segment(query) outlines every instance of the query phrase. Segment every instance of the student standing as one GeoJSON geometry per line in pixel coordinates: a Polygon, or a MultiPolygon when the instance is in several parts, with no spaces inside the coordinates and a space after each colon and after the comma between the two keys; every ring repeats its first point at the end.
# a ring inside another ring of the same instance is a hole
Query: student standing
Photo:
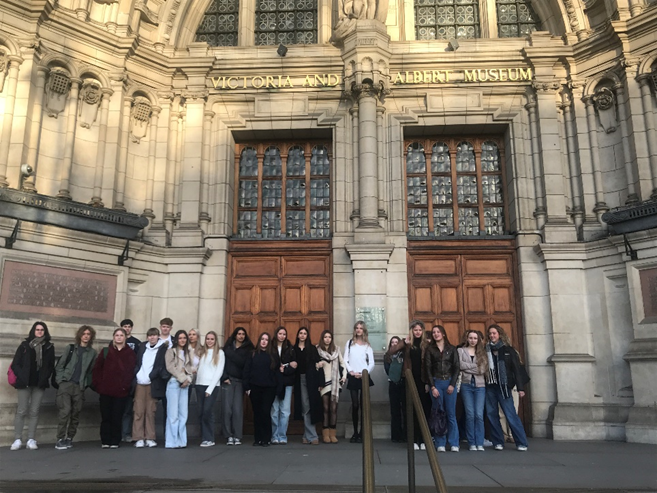
{"type": "Polygon", "coordinates": [[[79,417],[84,401],[84,390],[92,384],[92,373],[97,354],[92,346],[96,333],[94,328],[84,324],[77,331],[74,344],[68,346],[56,366],[56,382],[59,386],[56,397],[56,403],[58,410],[58,421],[56,449],[64,450],[72,447],[72,441],[76,434],[79,423],[79,417]]]}
{"type": "Polygon", "coordinates": [[[243,436],[243,407],[244,389],[243,385],[244,371],[247,361],[253,350],[253,345],[243,327],[237,327],[226,342],[223,349],[225,357],[224,373],[221,386],[223,413],[223,433],[227,440],[227,445],[241,445],[243,436]]]}
{"type": "MultiPolygon", "coordinates": [[[[155,415],[158,398],[154,395],[151,377],[160,348],[166,348],[166,344],[159,337],[159,330],[151,327],[147,332],[147,341],[138,346],[136,356],[134,403],[134,418],[131,434],[135,442],[135,448],[151,447],[156,447],[155,415]]],[[[160,365],[164,365],[164,353],[162,353],[160,365]]]]}
{"type": "Polygon", "coordinates": [[[251,400],[253,410],[254,432],[254,446],[269,447],[272,436],[272,424],[270,413],[276,394],[277,381],[276,375],[279,370],[274,357],[271,343],[269,334],[264,333],[259,336],[256,347],[252,355],[247,360],[244,371],[244,388],[251,400]]]}
{"type": "Polygon", "coordinates": [[[384,357],[384,369],[388,377],[388,392],[390,408],[390,416],[391,420],[390,425],[392,442],[397,443],[404,441],[405,417],[406,412],[405,407],[406,398],[405,393],[405,381],[403,377],[403,371],[404,353],[403,348],[398,348],[401,342],[400,337],[394,336],[389,340],[388,349],[384,357]],[[389,374],[392,367],[393,375],[389,374]]]}
{"type": "Polygon", "coordinates": [[[283,327],[278,327],[275,333],[273,344],[272,354],[278,367],[276,396],[273,403],[271,411],[272,429],[272,436],[271,443],[284,445],[287,444],[287,431],[291,407],[291,399],[294,382],[294,375],[297,367],[297,363],[294,348],[287,338],[287,330],[283,327]]]}
{"type": "Polygon", "coordinates": [[[486,396],[485,376],[488,371],[488,361],[482,335],[479,331],[469,330],[465,334],[466,346],[458,348],[459,362],[461,374],[461,382],[460,392],[465,410],[466,420],[466,434],[469,444],[469,451],[484,451],[484,408],[486,396]]]}
{"type": "Polygon", "coordinates": [[[209,447],[215,445],[214,436],[214,406],[219,390],[217,386],[224,371],[225,359],[223,350],[218,347],[217,342],[217,334],[213,331],[209,331],[205,337],[205,344],[199,352],[199,364],[196,376],[196,382],[195,386],[196,390],[202,441],[200,447],[209,447]]]}
{"type": "Polygon", "coordinates": [[[328,330],[324,330],[321,335],[320,342],[317,347],[320,360],[316,365],[319,370],[323,372],[323,384],[320,390],[323,408],[323,424],[322,437],[324,443],[338,443],[336,432],[338,403],[341,389],[347,378],[347,372],[345,363],[338,347],[334,344],[332,333],[328,330]]]}
{"type": "Polygon", "coordinates": [[[99,394],[99,400],[101,416],[100,436],[102,448],[118,448],[121,440],[123,415],[129,398],[134,377],[134,371],[136,363],[135,352],[126,345],[127,333],[122,327],[114,330],[112,343],[107,347],[103,348],[96,360],[93,371],[93,387],[99,394]]]}
{"type": "Polygon", "coordinates": [[[320,381],[316,365],[319,361],[318,349],[311,343],[309,332],[305,326],[298,329],[294,348],[298,365],[295,373],[294,386],[294,399],[295,403],[294,416],[295,420],[304,420],[304,433],[302,439],[303,444],[317,445],[319,442],[315,424],[322,421],[322,407],[319,389],[320,381]]]}
{"type": "Polygon", "coordinates": [[[35,450],[39,448],[35,439],[40,407],[43,395],[49,384],[55,365],[55,350],[46,323],[38,321],[34,323],[30,330],[26,339],[19,345],[10,366],[16,377],[16,383],[12,385],[17,389],[18,401],[14,423],[14,431],[15,439],[11,446],[10,451],[19,450],[22,446],[22,439],[25,417],[28,416],[28,432],[26,446],[27,450],[35,450]]]}
{"type": "MultiPolygon", "coordinates": [[[[133,407],[134,393],[131,393],[130,398],[127,402],[123,417],[122,432],[122,437],[124,441],[129,442],[133,441],[131,436],[133,420],[133,407]]],[[[136,353],[141,343],[140,340],[132,335],[134,325],[132,319],[126,319],[121,321],[120,325],[126,332],[127,336],[126,341],[126,345],[136,353]]]]}
{"type": "Polygon", "coordinates": [[[171,375],[166,387],[167,412],[165,442],[165,448],[185,448],[187,444],[187,434],[186,427],[188,415],[188,393],[194,372],[193,359],[188,347],[188,336],[184,330],[178,330],[173,339],[175,345],[166,352],[165,358],[167,370],[171,375]]]}
{"type": "Polygon", "coordinates": [[[362,400],[362,374],[363,370],[367,369],[370,376],[370,386],[374,385],[370,375],[375,366],[373,351],[368,340],[368,333],[364,321],[357,321],[354,327],[352,338],[346,343],[345,350],[345,362],[348,375],[347,387],[350,393],[352,408],[352,422],[354,431],[350,441],[352,443],[362,443],[362,436],[359,430],[362,429],[362,418],[360,411],[362,400]],[[361,427],[359,428],[359,417],[361,427]]]}
{"type": "Polygon", "coordinates": [[[456,417],[456,402],[457,394],[455,387],[459,372],[459,362],[456,348],[450,344],[445,330],[442,325],[435,325],[432,329],[432,343],[425,352],[425,373],[431,384],[430,388],[433,406],[441,406],[446,413],[448,425],[447,436],[433,436],[434,444],[439,452],[444,452],[446,448],[446,440],[451,446],[451,452],[459,452],[459,435],[456,417]]]}
{"type": "Polygon", "coordinates": [[[505,332],[499,325],[494,324],[488,327],[488,342],[485,347],[489,364],[488,379],[486,387],[486,413],[491,426],[491,436],[495,450],[504,450],[504,438],[500,422],[498,407],[499,405],[502,409],[510,428],[518,451],[527,451],[528,444],[525,431],[513,404],[512,389],[517,387],[519,397],[523,398],[525,394],[522,377],[520,371],[520,362],[518,353],[512,346],[508,337],[505,332]]]}

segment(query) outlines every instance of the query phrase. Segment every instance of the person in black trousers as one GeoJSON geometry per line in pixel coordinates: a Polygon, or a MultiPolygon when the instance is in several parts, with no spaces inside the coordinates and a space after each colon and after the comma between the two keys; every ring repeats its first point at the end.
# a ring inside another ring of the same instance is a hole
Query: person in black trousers
{"type": "Polygon", "coordinates": [[[272,348],[270,334],[264,333],[259,336],[255,351],[247,361],[244,371],[244,388],[251,400],[254,418],[254,446],[261,446],[265,447],[270,446],[272,430],[270,413],[276,394],[276,361],[271,352],[272,348]]]}
{"type": "MultiPolygon", "coordinates": [[[[384,357],[384,368],[388,377],[389,388],[388,389],[390,407],[391,423],[391,439],[393,443],[405,442],[406,405],[405,382],[402,371],[398,379],[394,376],[390,376],[390,369],[394,359],[396,365],[400,361],[403,366],[404,351],[402,349],[393,353],[387,352],[384,357]]],[[[398,336],[392,336],[389,342],[388,349],[395,347],[402,341],[398,336]]]]}

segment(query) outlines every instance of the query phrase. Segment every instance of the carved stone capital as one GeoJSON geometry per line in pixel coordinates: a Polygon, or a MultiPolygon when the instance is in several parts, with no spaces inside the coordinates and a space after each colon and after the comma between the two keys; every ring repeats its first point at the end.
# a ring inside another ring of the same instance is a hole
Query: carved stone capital
{"type": "Polygon", "coordinates": [[[386,88],[385,84],[381,81],[378,84],[369,82],[366,82],[359,84],[354,81],[346,92],[347,95],[356,101],[366,97],[372,97],[382,100],[386,95],[390,93],[390,90],[386,88]]]}
{"type": "Polygon", "coordinates": [[[533,81],[532,86],[537,93],[545,93],[554,92],[558,91],[561,87],[560,83],[556,81],[545,82],[539,81],[533,81]]]}
{"type": "Polygon", "coordinates": [[[201,99],[206,101],[209,95],[209,90],[199,90],[193,91],[185,90],[187,91],[182,91],[181,96],[185,101],[192,100],[197,100],[201,99]]]}

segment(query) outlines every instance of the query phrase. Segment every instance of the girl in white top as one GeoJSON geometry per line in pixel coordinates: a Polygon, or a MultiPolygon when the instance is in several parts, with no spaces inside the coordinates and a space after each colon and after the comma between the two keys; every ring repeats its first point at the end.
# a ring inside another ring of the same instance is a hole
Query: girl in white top
{"type": "Polygon", "coordinates": [[[217,335],[213,330],[206,334],[205,341],[205,345],[200,347],[199,356],[199,363],[197,372],[195,385],[201,430],[202,441],[200,447],[209,447],[215,445],[214,438],[214,405],[219,389],[217,386],[224,371],[225,359],[223,350],[218,347],[217,342],[217,335]]]}
{"type": "Polygon", "coordinates": [[[371,378],[371,373],[374,368],[374,357],[372,348],[368,341],[368,332],[366,327],[364,321],[360,320],[354,326],[353,337],[345,344],[344,358],[346,367],[348,374],[348,380],[347,387],[350,391],[352,406],[352,418],[354,433],[350,440],[351,443],[362,443],[362,437],[359,431],[359,414],[362,397],[362,373],[366,368],[370,376],[370,387],[374,384],[371,378]]]}

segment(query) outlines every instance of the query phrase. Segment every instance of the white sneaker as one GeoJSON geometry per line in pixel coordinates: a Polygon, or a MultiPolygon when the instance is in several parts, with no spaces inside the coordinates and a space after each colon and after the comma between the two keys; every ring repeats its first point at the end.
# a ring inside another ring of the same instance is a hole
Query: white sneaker
{"type": "Polygon", "coordinates": [[[502,451],[504,449],[504,445],[502,444],[498,444],[494,446],[494,449],[498,451],[502,451]]]}
{"type": "Polygon", "coordinates": [[[457,446],[452,446],[450,450],[452,451],[450,452],[459,452],[459,447],[457,446]]]}
{"type": "Polygon", "coordinates": [[[148,448],[152,448],[157,447],[157,445],[156,441],[147,439],[145,443],[148,448]]]}
{"type": "Polygon", "coordinates": [[[420,450],[420,446],[416,443],[414,445],[414,450],[420,450]]]}
{"type": "Polygon", "coordinates": [[[199,445],[202,447],[211,447],[215,445],[215,442],[211,441],[204,441],[199,445]]]}
{"type": "Polygon", "coordinates": [[[426,450],[426,447],[424,443],[421,443],[420,446],[420,450],[426,450]]]}
{"type": "Polygon", "coordinates": [[[10,448],[11,451],[19,450],[22,446],[23,445],[21,440],[20,439],[16,439],[12,444],[10,448]]]}
{"type": "Polygon", "coordinates": [[[235,438],[234,441],[234,445],[236,445],[237,446],[242,444],[241,440],[237,438],[235,438]]]}
{"type": "Polygon", "coordinates": [[[227,445],[234,445],[234,438],[232,437],[228,437],[227,441],[227,445]]]}
{"type": "Polygon", "coordinates": [[[472,444],[469,448],[470,451],[477,451],[477,446],[473,445],[472,444]]]}
{"type": "Polygon", "coordinates": [[[492,447],[493,445],[494,444],[490,441],[486,439],[485,438],[483,445],[485,447],[492,447]]]}
{"type": "MultiPolygon", "coordinates": [[[[527,451],[529,447],[520,445],[518,447],[517,445],[517,450],[520,451],[527,451]]],[[[29,441],[28,443],[28,449],[29,447],[29,441]]]]}
{"type": "Polygon", "coordinates": [[[27,441],[26,448],[29,450],[37,450],[38,448],[36,440],[32,439],[30,439],[27,441]]]}
{"type": "Polygon", "coordinates": [[[477,451],[485,451],[484,446],[478,446],[476,447],[477,451]]]}
{"type": "Polygon", "coordinates": [[[145,443],[144,440],[138,440],[135,444],[135,448],[143,448],[145,447],[145,443]]]}
{"type": "Polygon", "coordinates": [[[438,452],[446,452],[446,448],[443,446],[438,446],[437,449],[438,452]]]}

